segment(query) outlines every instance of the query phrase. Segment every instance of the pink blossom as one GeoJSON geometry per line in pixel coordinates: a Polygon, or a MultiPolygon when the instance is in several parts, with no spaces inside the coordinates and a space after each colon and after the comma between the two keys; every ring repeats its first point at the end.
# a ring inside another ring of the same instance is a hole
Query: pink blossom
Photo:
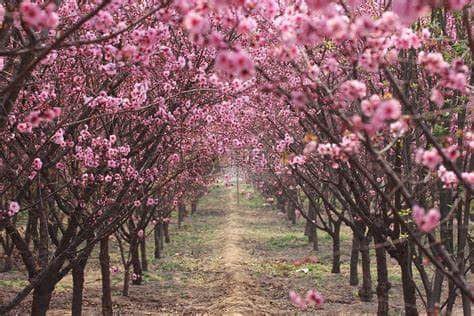
{"type": "Polygon", "coordinates": [[[5,14],[5,7],[4,9],[3,5],[0,4],[0,24],[2,24],[4,20],[5,14]]]}
{"type": "Polygon", "coordinates": [[[422,231],[429,232],[433,230],[438,226],[440,219],[440,213],[438,209],[434,208],[433,208],[428,211],[424,218],[425,223],[424,224],[421,228],[422,231]]]}
{"type": "Polygon", "coordinates": [[[366,96],[367,90],[366,86],[364,83],[357,80],[350,80],[343,83],[340,88],[341,93],[347,98],[348,98],[350,102],[358,98],[362,98],[366,96]]]}
{"type": "Polygon", "coordinates": [[[324,299],[322,295],[317,291],[313,289],[307,292],[306,298],[306,302],[309,304],[314,304],[317,306],[318,306],[324,303],[324,299]]]}
{"type": "Polygon", "coordinates": [[[248,54],[243,51],[238,51],[236,52],[228,50],[226,51],[222,51],[217,55],[216,60],[216,66],[223,71],[231,76],[238,77],[244,80],[250,79],[254,74],[255,70],[254,65],[248,54]]]}
{"type": "Polygon", "coordinates": [[[444,101],[444,97],[441,92],[437,89],[433,88],[435,89],[432,89],[430,97],[430,101],[431,101],[437,105],[439,107],[441,107],[443,105],[444,101]]]}
{"type": "Polygon", "coordinates": [[[420,231],[425,232],[430,232],[434,230],[439,224],[440,218],[440,213],[438,209],[434,208],[430,209],[426,214],[425,210],[417,205],[412,206],[412,216],[416,225],[417,225],[420,231]]]}
{"type": "Polygon", "coordinates": [[[306,307],[306,301],[299,295],[295,292],[294,291],[290,291],[289,294],[290,299],[293,304],[297,307],[302,309],[306,307]]]}
{"type": "Polygon", "coordinates": [[[183,22],[186,29],[192,33],[201,33],[207,31],[209,26],[208,20],[198,13],[194,11],[190,11],[185,17],[183,22]]]}
{"type": "Polygon", "coordinates": [[[41,9],[38,4],[34,3],[32,3],[29,1],[23,1],[20,6],[20,12],[24,21],[29,24],[33,26],[37,26],[42,22],[44,13],[41,9]]]}
{"type": "Polygon", "coordinates": [[[308,8],[317,10],[326,8],[333,0],[305,0],[306,4],[307,4],[308,8]]]}
{"type": "Polygon", "coordinates": [[[417,226],[421,226],[423,223],[423,221],[425,210],[421,207],[417,205],[414,205],[412,208],[412,216],[417,226]]]}
{"type": "Polygon", "coordinates": [[[9,205],[8,212],[8,214],[10,217],[14,215],[19,212],[20,208],[20,207],[19,203],[15,202],[16,201],[11,201],[9,205]]]}
{"type": "Polygon", "coordinates": [[[452,145],[444,149],[443,150],[444,154],[446,155],[448,159],[454,162],[455,162],[460,155],[457,145],[452,145]]]}
{"type": "Polygon", "coordinates": [[[31,126],[29,123],[23,122],[25,123],[19,123],[17,126],[18,131],[21,133],[31,132],[32,131],[31,126]]]}
{"type": "Polygon", "coordinates": [[[43,164],[40,158],[35,158],[33,161],[33,165],[32,165],[34,169],[38,171],[38,170],[42,170],[41,169],[43,165],[43,164]]]}
{"type": "Polygon", "coordinates": [[[139,239],[143,238],[144,234],[144,231],[143,230],[139,230],[137,233],[138,238],[141,238],[139,239]]]}
{"type": "Polygon", "coordinates": [[[415,161],[424,165],[431,169],[435,169],[441,162],[442,158],[439,154],[436,148],[432,148],[431,150],[427,150],[419,149],[415,157],[415,161]]]}
{"type": "Polygon", "coordinates": [[[426,1],[422,0],[397,0],[392,2],[392,10],[399,16],[400,20],[406,24],[410,24],[416,20],[420,16],[426,12],[430,8],[426,5],[426,1]]]}
{"type": "Polygon", "coordinates": [[[474,172],[463,172],[461,175],[464,181],[468,182],[469,184],[474,185],[474,172]]]}
{"type": "Polygon", "coordinates": [[[460,10],[471,1],[469,0],[448,0],[448,4],[449,8],[453,9],[454,10],[460,10]]]}
{"type": "Polygon", "coordinates": [[[148,198],[146,204],[147,206],[151,206],[155,204],[155,200],[152,198],[148,198]]]}
{"type": "Polygon", "coordinates": [[[371,117],[375,112],[378,107],[381,103],[382,102],[379,96],[377,95],[372,95],[369,99],[363,100],[361,103],[361,108],[363,112],[366,116],[371,117]]]}
{"type": "Polygon", "coordinates": [[[394,120],[398,119],[401,115],[401,105],[398,101],[394,99],[389,99],[391,100],[383,101],[377,109],[375,113],[375,115],[378,119],[382,121],[389,120],[394,120]]]}
{"type": "Polygon", "coordinates": [[[303,151],[304,156],[305,155],[308,155],[315,151],[317,147],[317,143],[314,141],[310,141],[305,147],[303,151]]]}
{"type": "Polygon", "coordinates": [[[452,171],[447,171],[445,167],[441,165],[438,170],[438,176],[443,183],[445,188],[453,188],[457,185],[459,180],[455,173],[452,171]]]}

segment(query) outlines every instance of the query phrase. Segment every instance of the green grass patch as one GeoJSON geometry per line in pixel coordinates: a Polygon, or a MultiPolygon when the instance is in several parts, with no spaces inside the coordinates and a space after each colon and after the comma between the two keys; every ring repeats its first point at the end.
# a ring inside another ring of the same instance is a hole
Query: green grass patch
{"type": "Polygon", "coordinates": [[[24,280],[0,280],[0,286],[5,287],[7,287],[17,289],[23,289],[27,284],[28,286],[28,281],[24,280]]]}
{"type": "Polygon", "coordinates": [[[308,245],[306,236],[302,234],[290,233],[276,237],[272,237],[266,244],[269,248],[274,249],[279,249],[294,248],[305,247],[308,245]]]}

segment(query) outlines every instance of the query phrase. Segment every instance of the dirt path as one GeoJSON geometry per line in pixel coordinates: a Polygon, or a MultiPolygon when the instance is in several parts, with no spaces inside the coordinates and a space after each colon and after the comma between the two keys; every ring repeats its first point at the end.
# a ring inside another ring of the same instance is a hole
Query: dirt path
{"type": "Polygon", "coordinates": [[[226,211],[226,220],[219,229],[219,236],[222,241],[222,258],[219,264],[225,273],[226,277],[222,285],[230,290],[224,298],[213,307],[226,313],[237,315],[244,315],[261,310],[264,311],[266,307],[265,298],[260,296],[257,280],[253,279],[249,273],[247,267],[255,261],[241,245],[247,235],[246,227],[243,221],[244,218],[248,219],[248,214],[241,206],[237,204],[235,193],[227,189],[227,193],[223,201],[227,202],[224,207],[226,211]]]}

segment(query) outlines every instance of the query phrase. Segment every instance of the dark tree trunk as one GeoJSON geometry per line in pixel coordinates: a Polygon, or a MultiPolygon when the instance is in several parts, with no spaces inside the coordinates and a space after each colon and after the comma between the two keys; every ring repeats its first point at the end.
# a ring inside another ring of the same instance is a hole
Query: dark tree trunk
{"type": "MultiPolygon", "coordinates": [[[[36,287],[33,293],[33,300],[31,312],[31,316],[41,316],[46,315],[50,302],[55,283],[52,279],[54,273],[53,273],[36,287]]],[[[46,269],[49,261],[49,243],[48,220],[48,211],[46,208],[42,208],[36,212],[39,214],[39,233],[38,254],[40,266],[42,269],[46,269]]]]}
{"type": "Polygon", "coordinates": [[[360,239],[356,236],[355,232],[353,235],[351,252],[350,265],[350,285],[354,285],[352,286],[358,285],[359,282],[358,273],[359,249],[360,239]]]}
{"type": "Polygon", "coordinates": [[[198,202],[197,199],[195,202],[194,200],[191,204],[191,214],[195,214],[197,210],[197,206],[198,202]]]}
{"type": "Polygon", "coordinates": [[[72,306],[71,310],[72,316],[78,316],[82,315],[83,296],[84,282],[85,281],[84,276],[85,263],[83,264],[79,263],[74,265],[72,269],[73,285],[73,289],[72,306]]]}
{"type": "Polygon", "coordinates": [[[405,310],[405,316],[417,316],[418,312],[416,304],[416,289],[412,275],[411,260],[411,254],[409,250],[407,245],[399,245],[404,248],[405,251],[402,251],[398,260],[401,269],[402,277],[402,283],[404,300],[405,310]]]}
{"type": "Polygon", "coordinates": [[[169,224],[170,223],[166,222],[163,227],[164,229],[163,228],[164,234],[164,239],[166,243],[169,243],[170,242],[169,229],[169,224]]]}
{"type": "Polygon", "coordinates": [[[292,224],[296,224],[296,215],[295,208],[292,202],[289,202],[287,209],[287,218],[292,224]]]}
{"type": "Polygon", "coordinates": [[[452,280],[448,280],[448,289],[449,295],[447,300],[446,311],[446,315],[452,315],[452,313],[457,296],[455,289],[454,281],[453,283],[452,280]]]}
{"type": "Polygon", "coordinates": [[[142,273],[142,269],[140,261],[139,252],[139,242],[134,236],[130,241],[130,245],[131,261],[133,269],[133,272],[136,276],[132,278],[132,284],[135,285],[141,285],[142,277],[141,278],[142,273]]]}
{"type": "Polygon", "coordinates": [[[341,223],[343,223],[339,221],[334,223],[333,239],[332,268],[331,272],[334,273],[340,273],[340,233],[341,223]]]}
{"type": "Polygon", "coordinates": [[[113,310],[111,290],[110,265],[110,261],[108,243],[109,241],[108,236],[100,241],[100,254],[99,256],[101,269],[102,283],[102,312],[103,316],[113,316],[113,310]]]}
{"type": "Polygon", "coordinates": [[[388,279],[387,262],[386,257],[386,253],[385,249],[383,245],[384,241],[383,239],[375,239],[376,243],[375,248],[376,257],[377,275],[377,289],[376,287],[378,307],[377,315],[381,316],[388,315],[389,311],[389,299],[388,292],[390,288],[390,284],[388,279]]]}
{"type": "Polygon", "coordinates": [[[317,206],[312,203],[310,203],[313,209],[314,228],[313,246],[313,250],[318,251],[319,251],[319,244],[318,233],[318,229],[316,226],[319,210],[317,206]]]}
{"type": "Polygon", "coordinates": [[[370,237],[365,237],[361,240],[360,247],[361,254],[362,260],[362,285],[359,291],[359,295],[362,301],[367,302],[371,301],[373,296],[372,289],[372,283],[370,267],[371,267],[369,248],[370,242],[370,237]]]}
{"type": "MultiPolygon", "coordinates": [[[[319,243],[318,234],[318,230],[315,226],[314,232],[313,245],[313,250],[315,251],[319,251],[319,243]]],[[[316,222],[316,219],[315,220],[316,222]]]]}
{"type": "Polygon", "coordinates": [[[436,310],[435,304],[440,302],[444,277],[443,273],[437,269],[436,268],[432,289],[432,298],[428,303],[428,312],[432,314],[433,315],[435,315],[435,308],[436,310]]]}
{"type": "Polygon", "coordinates": [[[159,223],[155,225],[154,230],[154,258],[157,259],[161,258],[161,242],[162,244],[161,235],[161,230],[162,223],[159,223]]]}
{"type": "Polygon", "coordinates": [[[179,203],[178,208],[178,227],[181,228],[182,222],[183,222],[186,211],[186,207],[184,203],[179,203]]]}
{"type": "Polygon", "coordinates": [[[143,238],[140,242],[140,248],[141,258],[142,270],[144,271],[148,271],[148,264],[146,252],[146,238],[144,235],[143,238]]]}
{"type": "Polygon", "coordinates": [[[122,295],[127,297],[129,296],[129,292],[130,274],[130,266],[127,264],[125,268],[124,275],[124,281],[123,286],[122,295]]]}
{"type": "MultiPolygon", "coordinates": [[[[469,263],[468,267],[469,266],[473,267],[470,271],[473,275],[474,273],[474,240],[472,239],[468,239],[468,245],[469,263]]],[[[473,211],[472,213],[474,213],[473,211]]]]}
{"type": "Polygon", "coordinates": [[[54,287],[54,283],[49,276],[41,283],[36,287],[33,293],[33,299],[31,311],[31,316],[46,316],[47,311],[48,311],[51,298],[54,287]]]}

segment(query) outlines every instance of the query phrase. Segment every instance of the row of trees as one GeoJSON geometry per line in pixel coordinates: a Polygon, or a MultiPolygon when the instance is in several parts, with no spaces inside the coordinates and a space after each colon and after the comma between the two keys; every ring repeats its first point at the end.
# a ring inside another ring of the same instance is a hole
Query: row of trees
{"type": "Polygon", "coordinates": [[[306,5],[299,2],[279,7],[273,20],[262,20],[274,49],[263,54],[260,47],[254,50],[260,63],[255,66],[260,87],[245,100],[246,109],[257,109],[240,115],[242,160],[263,195],[273,201],[295,222],[295,209],[307,220],[306,234],[317,250],[317,229],[327,232],[333,241],[333,273],[340,272],[340,225],[348,226],[354,234],[351,261],[351,284],[358,284],[357,263],[360,254],[362,265],[362,283],[359,294],[362,301],[372,300],[371,259],[369,250],[374,248],[377,271],[377,289],[378,315],[388,315],[390,283],[387,270],[387,256],[394,258],[400,267],[406,315],[418,315],[420,305],[433,316],[443,311],[451,314],[458,297],[465,315],[470,315],[474,292],[467,279],[473,268],[474,250],[472,231],[473,147],[472,105],[471,101],[473,44],[470,1],[306,1],[306,5]],[[298,192],[302,192],[310,206],[303,205],[298,192]],[[421,279],[421,286],[415,282],[415,274],[421,279]]]}
{"type": "Polygon", "coordinates": [[[207,117],[213,106],[221,101],[225,94],[217,90],[210,77],[213,67],[207,48],[193,45],[181,27],[181,10],[171,1],[1,1],[0,53],[2,64],[0,84],[0,242],[6,270],[12,267],[12,254],[19,254],[28,284],[0,308],[0,315],[10,311],[33,292],[31,315],[46,315],[56,284],[69,274],[73,277],[72,315],[81,315],[85,267],[94,249],[99,248],[103,293],[102,302],[104,315],[112,315],[109,246],[111,237],[120,247],[125,277],[123,294],[128,295],[129,283],[141,284],[142,270],[147,269],[145,239],[153,233],[155,241],[155,257],[161,257],[164,239],[169,240],[168,225],[172,211],[179,209],[179,225],[183,219],[183,205],[188,202],[195,206],[206,187],[213,180],[218,156],[225,151],[225,142],[212,136],[207,117]]]}

